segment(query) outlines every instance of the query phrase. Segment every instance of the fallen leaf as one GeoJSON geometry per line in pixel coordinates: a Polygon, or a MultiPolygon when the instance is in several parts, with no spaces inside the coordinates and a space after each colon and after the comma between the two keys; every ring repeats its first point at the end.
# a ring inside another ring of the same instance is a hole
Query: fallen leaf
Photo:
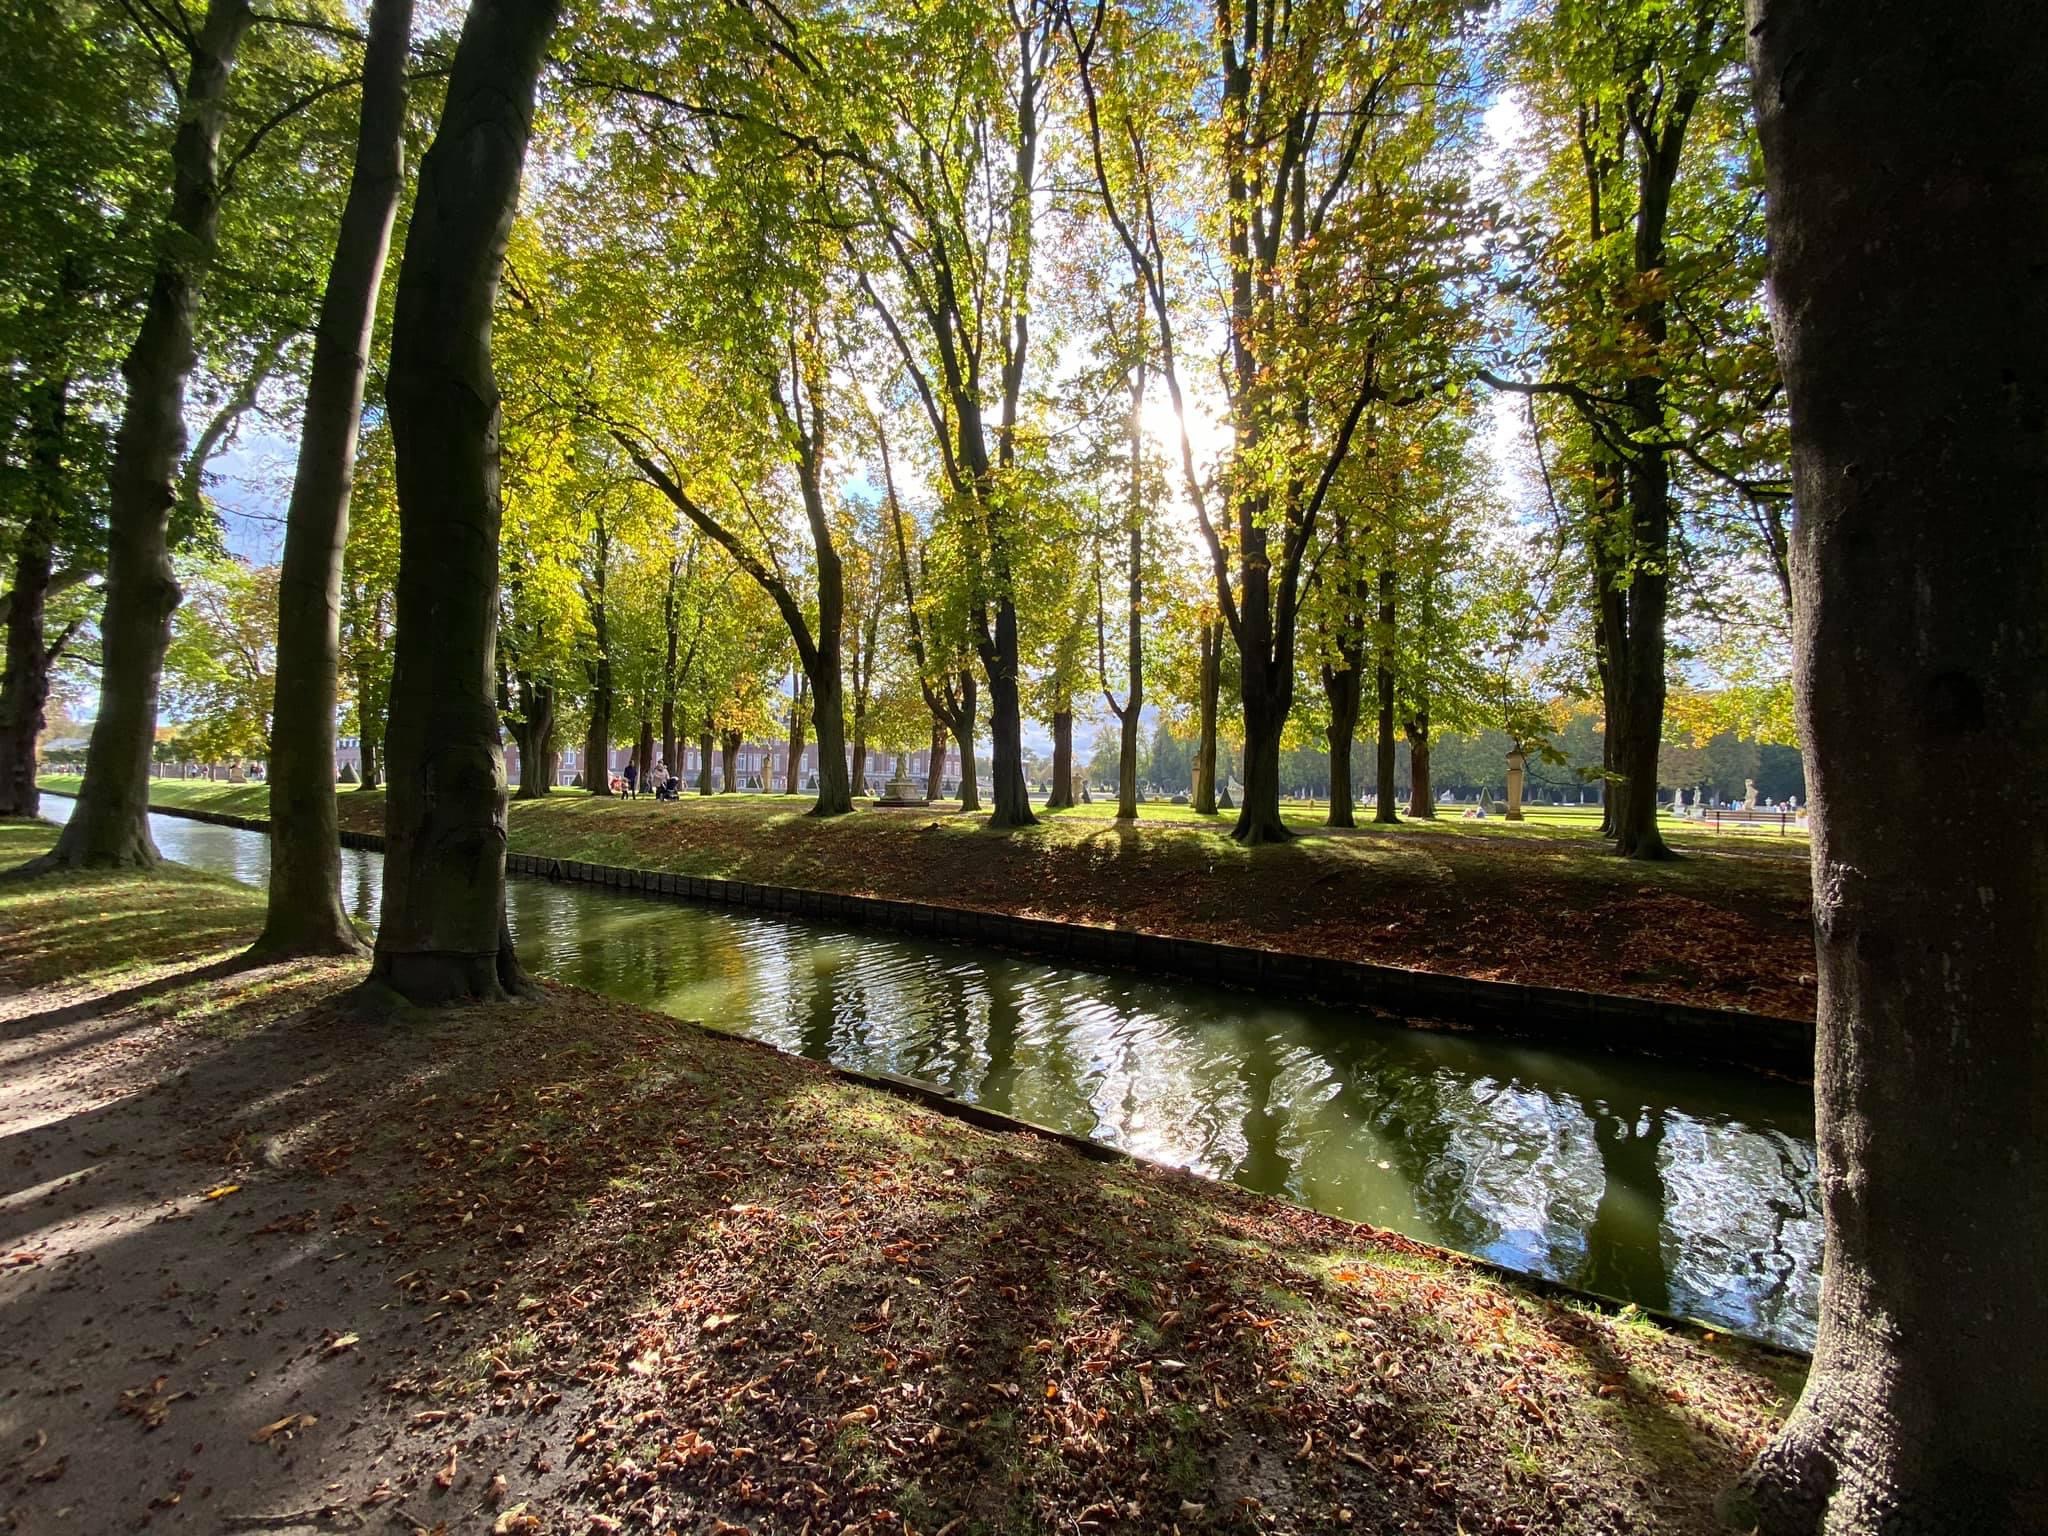
{"type": "Polygon", "coordinates": [[[359,1343],[359,1335],[351,1333],[338,1336],[327,1345],[325,1353],[330,1356],[349,1350],[359,1343]]]}
{"type": "Polygon", "coordinates": [[[300,1429],[309,1427],[318,1422],[317,1416],[307,1413],[293,1413],[266,1425],[251,1433],[249,1438],[252,1443],[266,1443],[278,1435],[295,1432],[300,1429]]]}
{"type": "Polygon", "coordinates": [[[842,1415],[836,1420],[839,1427],[847,1427],[872,1423],[878,1416],[878,1409],[874,1404],[868,1404],[842,1415]]]}
{"type": "Polygon", "coordinates": [[[229,1184],[216,1187],[206,1192],[202,1198],[208,1200],[218,1200],[236,1192],[242,1187],[238,1184],[229,1184]]]}
{"type": "Polygon", "coordinates": [[[540,1520],[526,1513],[528,1505],[523,1501],[508,1508],[497,1517],[491,1528],[492,1536],[516,1536],[520,1533],[540,1530],[540,1520]]]}
{"type": "Polygon", "coordinates": [[[451,1447],[449,1454],[447,1465],[435,1474],[434,1481],[437,1486],[445,1490],[452,1486],[456,1473],[458,1462],[457,1448],[451,1447]]]}

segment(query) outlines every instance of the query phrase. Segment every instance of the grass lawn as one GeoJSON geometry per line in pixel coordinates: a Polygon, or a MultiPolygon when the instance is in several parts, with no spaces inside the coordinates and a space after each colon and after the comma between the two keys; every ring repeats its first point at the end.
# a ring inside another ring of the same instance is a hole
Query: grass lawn
{"type": "MultiPolygon", "coordinates": [[[[536,1003],[371,1019],[342,1006],[359,960],[236,969],[222,959],[260,925],[257,894],[169,868],[153,876],[69,875],[0,885],[0,1131],[9,1140],[0,1277],[0,1356],[16,1386],[1,1403],[0,1510],[19,1528],[128,1529],[158,1519],[204,1528],[393,1526],[414,1530],[858,1533],[1406,1531],[1414,1533],[1716,1531],[1713,1501],[1784,1413],[1799,1367],[1751,1347],[1549,1300],[1423,1246],[1161,1169],[1091,1159],[1035,1135],[989,1133],[746,1043],[561,988],[536,1003]]],[[[49,844],[47,827],[0,826],[0,856],[13,863],[49,844]]]]}
{"type": "MultiPolygon", "coordinates": [[[[1523,823],[1450,819],[1339,831],[1322,828],[1314,810],[1289,808],[1300,838],[1287,845],[1245,850],[1229,838],[1229,819],[1196,818],[1185,807],[1144,807],[1136,827],[1118,824],[1107,804],[1044,815],[1035,828],[991,834],[985,817],[934,807],[816,820],[804,814],[808,797],[747,795],[623,801],[568,791],[511,806],[511,846],[522,851],[621,865],[993,909],[1562,987],[1671,998],[1811,1019],[1815,989],[1807,842],[1799,839],[1672,826],[1667,834],[1685,856],[1667,864],[1634,864],[1611,856],[1591,815],[1550,809],[1523,823]]],[[[157,781],[157,802],[262,816],[266,786],[157,781]]],[[[342,825],[381,831],[382,793],[341,792],[342,825]]],[[[46,779],[48,787],[75,788],[76,779],[46,779]]]]}

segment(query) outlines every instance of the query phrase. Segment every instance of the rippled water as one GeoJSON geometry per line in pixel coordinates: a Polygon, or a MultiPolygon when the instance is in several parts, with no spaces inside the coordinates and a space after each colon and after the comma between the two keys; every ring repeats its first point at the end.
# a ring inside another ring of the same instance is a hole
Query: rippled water
{"type": "MultiPolygon", "coordinates": [[[[1560,1281],[1781,1343],[1810,1344],[1817,1302],[1820,1237],[1809,1092],[1741,1074],[1412,1030],[1313,1005],[1277,1004],[1226,989],[1075,970],[980,949],[529,880],[509,885],[510,922],[523,960],[535,972],[668,1013],[712,1023],[821,1060],[920,1077],[998,1109],[1560,1281]]],[[[166,857],[259,885],[268,875],[267,842],[260,834],[156,815],[152,829],[166,857]]],[[[382,856],[344,850],[344,893],[355,915],[375,918],[382,856]]],[[[61,820],[71,802],[50,798],[46,812],[61,820]]]]}

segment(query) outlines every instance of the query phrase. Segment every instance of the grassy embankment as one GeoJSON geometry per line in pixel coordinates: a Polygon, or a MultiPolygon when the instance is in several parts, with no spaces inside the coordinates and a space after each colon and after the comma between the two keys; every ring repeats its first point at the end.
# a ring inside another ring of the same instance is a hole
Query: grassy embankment
{"type": "MultiPolygon", "coordinates": [[[[620,802],[567,792],[511,806],[511,847],[568,859],[969,906],[1560,987],[1670,998],[1811,1019],[1815,985],[1806,840],[1672,827],[1682,860],[1654,866],[1615,860],[1589,814],[1547,809],[1528,822],[1444,820],[1330,832],[1308,811],[1289,808],[1298,841],[1247,851],[1229,839],[1229,819],[1196,818],[1183,807],[1147,806],[1136,828],[1117,824],[1108,805],[1044,816],[1038,826],[1003,836],[986,833],[985,818],[942,809],[869,812],[821,823],[803,814],[807,798],[749,795],[620,802]]],[[[266,786],[159,780],[157,802],[262,817],[266,786]]],[[[342,792],[343,825],[381,831],[382,794],[342,792]]]]}
{"type": "MultiPolygon", "coordinates": [[[[69,875],[0,886],[0,1129],[10,1140],[10,1210],[0,1282],[0,1352],[23,1386],[0,1411],[17,1453],[0,1474],[0,1508],[32,1530],[64,1506],[78,1529],[117,1529],[160,1515],[214,1525],[400,1519],[412,1529],[950,1532],[1113,1531],[1710,1532],[1713,1500],[1777,1421],[1797,1380],[1781,1357],[1541,1298],[1423,1246],[1158,1169],[1090,1159],[1036,1136],[981,1131],[761,1048],[552,987],[540,1003],[369,1021],[337,1006],[360,961],[233,970],[229,956],[260,924],[260,897],[225,882],[169,868],[152,877],[69,875]]],[[[0,857],[10,864],[48,845],[48,828],[0,827],[0,857]]]]}

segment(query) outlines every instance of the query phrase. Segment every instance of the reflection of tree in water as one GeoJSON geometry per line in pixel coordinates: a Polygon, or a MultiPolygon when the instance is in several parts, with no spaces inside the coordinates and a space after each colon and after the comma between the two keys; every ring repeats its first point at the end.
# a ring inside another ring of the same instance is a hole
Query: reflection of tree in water
{"type": "Polygon", "coordinates": [[[891,963],[892,975],[916,989],[918,995],[902,997],[891,1015],[899,1021],[914,1021],[906,1064],[911,1074],[940,1084],[957,1093],[969,1092],[979,1055],[973,1036],[973,1020],[980,1002],[979,988],[971,988],[967,967],[947,963],[944,953],[934,953],[911,964],[891,963]]]}
{"type": "Polygon", "coordinates": [[[1281,1149],[1281,1140],[1288,1118],[1286,1105],[1274,1105],[1275,1088],[1284,1064],[1272,1032],[1255,1026],[1242,1032],[1236,1072],[1244,1094],[1244,1106],[1240,1121],[1244,1148],[1238,1163],[1228,1176],[1243,1186],[1270,1194],[1288,1190],[1294,1168],[1281,1149]]]}
{"type": "Polygon", "coordinates": [[[1605,1105],[1594,1111],[1594,1134],[1604,1178],[1603,1191],[1586,1232],[1584,1265],[1574,1282],[1590,1290],[1664,1311],[1670,1307],[1670,1282],[1663,1255],[1662,1238],[1665,1193],[1659,1163],[1665,1132],[1664,1112],[1646,1106],[1627,1114],[1605,1105]]]}
{"type": "Polygon", "coordinates": [[[1327,1042],[1321,1054],[1334,1067],[1328,1079],[1336,1088],[1323,1100],[1318,1120],[1336,1123],[1336,1134],[1319,1133],[1317,1141],[1355,1140],[1366,1126],[1407,1193],[1413,1212],[1391,1210],[1366,1214],[1384,1224],[1411,1224],[1414,1217],[1442,1242],[1474,1250],[1492,1240],[1492,1227],[1476,1218],[1466,1198],[1467,1167],[1451,1148],[1455,1122],[1444,1101],[1445,1077],[1431,1059],[1427,1042],[1369,1037],[1343,1043],[1327,1042]]]}
{"type": "Polygon", "coordinates": [[[344,850],[343,892],[350,917],[373,923],[378,919],[381,899],[381,860],[359,851],[344,850]]]}
{"type": "Polygon", "coordinates": [[[819,1060],[832,1060],[838,1021],[834,992],[839,963],[829,950],[821,949],[815,953],[808,986],[793,986],[788,1001],[792,1015],[797,1016],[797,1036],[801,1053],[808,1058],[819,1060]]]}
{"type": "Polygon", "coordinates": [[[999,964],[986,968],[986,1012],[982,1035],[985,1063],[976,1096],[983,1103],[1002,1110],[1014,1106],[1018,1072],[1017,1057],[1021,1019],[1018,993],[1013,972],[1008,966],[999,964]]]}
{"type": "Polygon", "coordinates": [[[1252,1006],[1207,991],[1056,971],[966,951],[635,900],[622,895],[515,882],[512,898],[521,945],[544,974],[753,1031],[815,1058],[911,1071],[992,1105],[1085,1133],[1111,1127],[1117,1139],[1256,1189],[1282,1193],[1626,1298],[1795,1338],[1811,1312],[1817,1264],[1811,1165],[1794,1097],[1714,1074],[1621,1059],[1562,1055],[1439,1034],[1382,1030],[1312,1009],[1252,1006]]]}
{"type": "Polygon", "coordinates": [[[1766,1128],[1673,1119],[1667,1141],[1668,1225],[1677,1257],[1672,1273],[1673,1308],[1798,1344],[1810,1344],[1818,1302],[1821,1221],[1812,1147],[1795,1136],[1766,1128]]]}

